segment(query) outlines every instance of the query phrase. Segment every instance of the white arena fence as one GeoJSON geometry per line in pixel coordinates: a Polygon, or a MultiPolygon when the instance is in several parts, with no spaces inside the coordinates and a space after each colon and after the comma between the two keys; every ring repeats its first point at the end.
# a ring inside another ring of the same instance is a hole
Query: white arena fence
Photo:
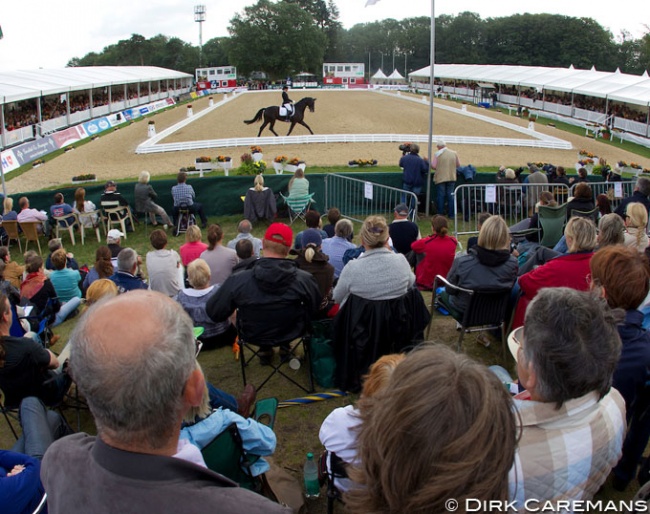
{"type": "MultiPolygon", "coordinates": [[[[409,205],[417,205],[417,194],[397,188],[333,173],[329,173],[325,178],[325,204],[326,210],[332,207],[338,208],[343,216],[355,221],[362,222],[368,215],[384,215],[389,223],[390,223],[396,205],[403,202],[409,205]]],[[[413,210],[409,215],[409,220],[416,221],[417,212],[413,210]]]]}

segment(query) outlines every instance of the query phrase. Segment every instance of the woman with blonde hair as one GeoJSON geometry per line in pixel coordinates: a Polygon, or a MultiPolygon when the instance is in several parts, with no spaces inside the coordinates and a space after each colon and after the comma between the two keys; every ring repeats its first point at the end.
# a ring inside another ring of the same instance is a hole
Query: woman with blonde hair
{"type": "Polygon", "coordinates": [[[272,221],[275,217],[277,209],[275,196],[269,187],[265,187],[263,175],[259,174],[255,176],[253,187],[248,189],[244,201],[244,218],[253,223],[259,219],[272,221]]]}
{"type": "MultiPolygon", "coordinates": [[[[334,453],[338,459],[343,460],[343,466],[358,465],[356,446],[357,446],[357,434],[361,423],[360,412],[354,405],[347,405],[333,410],[322,423],[319,433],[319,439],[327,451],[327,469],[331,472],[332,458],[331,454],[334,453]]],[[[398,364],[404,360],[405,354],[391,354],[380,357],[370,368],[368,374],[364,376],[361,398],[369,398],[374,396],[385,388],[398,364]]],[[[335,479],[335,485],[340,491],[344,492],[351,488],[351,481],[346,478],[340,479],[335,479]]]]}
{"type": "Polygon", "coordinates": [[[404,255],[395,253],[388,247],[389,232],[385,217],[379,216],[369,216],[363,223],[360,234],[361,242],[365,252],[358,258],[347,263],[343,269],[333,293],[334,301],[342,305],[349,295],[353,294],[367,300],[386,300],[402,297],[415,282],[415,277],[404,255]]]}
{"type": "Polygon", "coordinates": [[[633,247],[642,254],[648,246],[649,240],[646,233],[646,229],[648,222],[648,213],[644,205],[637,202],[629,203],[626,210],[625,222],[626,231],[624,235],[624,242],[625,246],[633,247]]]}
{"type": "Polygon", "coordinates": [[[74,196],[76,209],[79,214],[79,218],[84,227],[89,228],[93,228],[97,226],[98,220],[98,214],[92,212],[96,210],[96,205],[91,201],[85,199],[86,190],[80,187],[75,190],[74,196]]]}
{"type": "Polygon", "coordinates": [[[262,174],[257,174],[254,180],[254,185],[253,189],[258,192],[260,192],[264,190],[264,179],[262,174]]]}
{"type": "Polygon", "coordinates": [[[112,281],[106,278],[102,278],[94,281],[87,290],[86,295],[86,306],[88,307],[105,297],[112,297],[117,296],[118,292],[117,285],[112,281]]]}
{"type": "Polygon", "coordinates": [[[467,499],[482,501],[497,500],[504,502],[509,499],[508,474],[514,462],[517,439],[516,419],[511,397],[496,375],[482,365],[441,345],[425,345],[411,352],[394,370],[387,386],[372,397],[364,397],[358,402],[361,422],[357,440],[357,463],[350,471],[350,479],[361,486],[350,489],[344,496],[348,510],[357,513],[406,513],[415,514],[448,511],[450,498],[456,500],[464,513],[467,499]]]}
{"type": "Polygon", "coordinates": [[[174,225],[173,224],[165,210],[154,202],[157,198],[157,194],[149,183],[151,174],[147,171],[142,171],[139,176],[138,182],[135,186],[134,191],[135,211],[139,213],[143,213],[150,216],[151,222],[153,226],[157,226],[156,214],[161,217],[166,229],[174,225]]]}
{"type": "Polygon", "coordinates": [[[3,212],[2,219],[8,221],[17,221],[17,213],[13,209],[13,199],[8,196],[4,198],[3,205],[3,212]]]}
{"type": "Polygon", "coordinates": [[[288,187],[289,192],[289,196],[294,197],[305,196],[309,195],[309,181],[305,177],[304,171],[302,168],[298,168],[289,182],[288,187]]]}
{"type": "Polygon", "coordinates": [[[440,215],[435,215],[431,220],[431,224],[433,232],[431,236],[414,241],[411,245],[411,249],[417,254],[424,254],[424,258],[418,263],[415,269],[416,275],[416,283],[419,289],[432,291],[434,279],[437,274],[446,277],[453,263],[458,243],[456,239],[448,234],[448,226],[447,217],[440,215]]]}
{"type": "Polygon", "coordinates": [[[202,241],[202,232],[198,225],[194,224],[189,226],[185,234],[185,243],[179,247],[179,252],[183,266],[186,268],[193,261],[199,258],[202,253],[208,248],[208,245],[202,241]]]}
{"type": "Polygon", "coordinates": [[[318,284],[322,299],[320,306],[319,312],[323,317],[331,306],[333,302],[332,297],[332,288],[334,277],[334,268],[328,261],[330,258],[321,251],[322,239],[321,233],[318,229],[310,228],[302,232],[302,241],[300,250],[292,249],[289,253],[297,255],[295,262],[299,268],[311,274],[318,284]]]}

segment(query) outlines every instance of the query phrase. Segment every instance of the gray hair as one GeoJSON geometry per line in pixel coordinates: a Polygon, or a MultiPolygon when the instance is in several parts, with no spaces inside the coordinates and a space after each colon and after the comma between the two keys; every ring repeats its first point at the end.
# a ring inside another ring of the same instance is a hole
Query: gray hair
{"type": "Polygon", "coordinates": [[[150,180],[150,173],[147,171],[141,171],[139,175],[138,182],[144,184],[148,183],[150,180]]]}
{"type": "Polygon", "coordinates": [[[638,177],[636,184],[636,187],[638,191],[642,194],[647,197],[650,196],[650,179],[646,177],[638,177]]]}
{"type": "Polygon", "coordinates": [[[590,293],[567,288],[546,288],[541,290],[527,308],[524,327],[523,358],[535,370],[537,382],[536,391],[544,402],[555,402],[558,409],[568,400],[578,398],[592,392],[597,392],[601,398],[609,392],[612,382],[612,376],[618,362],[621,351],[621,342],[616,325],[622,318],[622,310],[611,310],[603,300],[590,293]]]}
{"type": "Polygon", "coordinates": [[[610,213],[603,216],[599,221],[598,228],[599,232],[598,237],[598,247],[602,248],[609,245],[624,244],[624,239],[625,227],[622,219],[617,213],[610,213]]]}
{"type": "Polygon", "coordinates": [[[136,251],[131,248],[123,248],[119,253],[117,257],[118,271],[126,272],[131,273],[137,264],[137,260],[138,256],[136,251]]]}
{"type": "Polygon", "coordinates": [[[195,350],[192,321],[180,305],[162,294],[152,291],[133,291],[121,296],[102,300],[90,307],[82,317],[71,335],[70,367],[78,387],[83,392],[95,420],[98,431],[123,444],[145,444],[157,449],[168,443],[184,410],[183,392],[186,383],[195,368],[195,350]],[[118,302],[146,302],[148,314],[155,318],[155,329],[149,333],[146,341],[132,341],[139,349],[124,355],[116,354],[112,349],[111,334],[98,331],[95,324],[104,321],[109,314],[104,311],[118,302]]]}
{"type": "Polygon", "coordinates": [[[250,233],[252,229],[252,225],[250,221],[246,219],[243,220],[238,223],[238,233],[242,233],[246,234],[250,233]]]}
{"type": "Polygon", "coordinates": [[[353,225],[351,221],[347,219],[341,219],[336,223],[335,228],[335,235],[347,239],[352,235],[353,231],[353,225]]]}

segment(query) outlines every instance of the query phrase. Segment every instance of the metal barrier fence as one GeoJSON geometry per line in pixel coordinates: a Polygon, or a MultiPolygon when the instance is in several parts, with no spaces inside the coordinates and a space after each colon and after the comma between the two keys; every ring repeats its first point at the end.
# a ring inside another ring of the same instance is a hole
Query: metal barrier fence
{"type": "Polygon", "coordinates": [[[559,204],[566,202],[569,195],[569,187],[563,184],[536,184],[503,183],[499,184],[465,184],[457,187],[454,192],[455,208],[455,235],[475,234],[479,232],[477,218],[482,211],[501,215],[509,227],[514,225],[531,216],[535,205],[539,200],[539,195],[544,191],[551,191],[554,195],[559,204]]]}
{"type": "MultiPolygon", "coordinates": [[[[376,214],[385,215],[389,223],[396,204],[402,203],[417,206],[417,195],[397,188],[332,173],[325,177],[325,208],[337,207],[343,216],[361,223],[367,216],[376,214]]],[[[414,208],[409,215],[409,220],[416,221],[417,212],[414,208]]]]}
{"type": "MultiPolygon", "coordinates": [[[[588,183],[592,190],[594,201],[595,202],[598,195],[603,194],[607,195],[613,211],[617,207],[622,199],[632,195],[637,181],[623,181],[621,182],[590,182],[588,183]]],[[[573,196],[577,184],[572,184],[570,191],[570,195],[573,196]]]]}

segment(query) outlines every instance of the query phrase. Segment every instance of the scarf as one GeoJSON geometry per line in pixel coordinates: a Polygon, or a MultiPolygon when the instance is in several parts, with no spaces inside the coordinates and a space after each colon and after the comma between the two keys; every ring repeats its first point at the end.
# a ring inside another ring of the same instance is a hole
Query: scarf
{"type": "Polygon", "coordinates": [[[47,278],[43,272],[39,270],[40,271],[29,273],[26,278],[21,284],[21,296],[30,299],[41,290],[45,281],[47,278]]]}

